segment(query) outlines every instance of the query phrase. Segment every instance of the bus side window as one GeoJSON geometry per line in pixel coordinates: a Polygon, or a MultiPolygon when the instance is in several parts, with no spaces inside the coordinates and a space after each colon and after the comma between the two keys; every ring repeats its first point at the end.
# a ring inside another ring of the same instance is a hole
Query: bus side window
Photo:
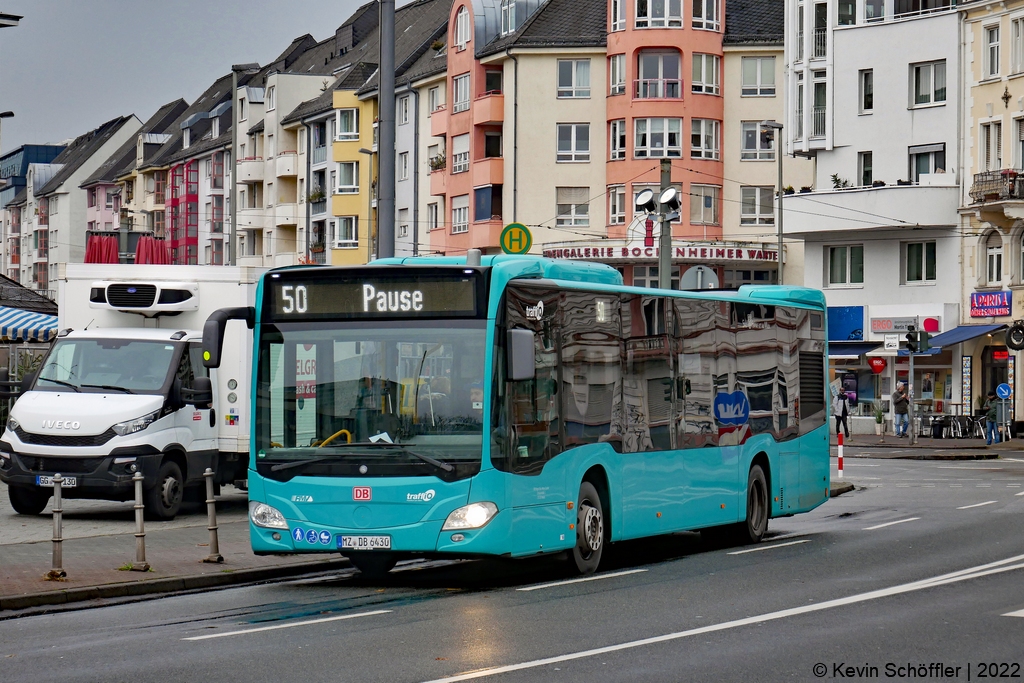
{"type": "Polygon", "coordinates": [[[671,449],[673,381],[670,359],[670,339],[665,332],[666,308],[670,300],[660,297],[625,295],[622,299],[622,335],[624,339],[622,414],[625,452],[639,452],[671,449]]]}
{"type": "Polygon", "coordinates": [[[718,313],[718,302],[689,299],[675,299],[673,315],[681,337],[679,345],[681,352],[676,360],[678,382],[682,389],[683,417],[678,429],[678,444],[680,448],[698,448],[718,445],[718,432],[712,410],[715,392],[714,375],[717,369],[716,332],[718,313]]]}
{"type": "Polygon", "coordinates": [[[566,435],[566,448],[591,443],[608,442],[617,450],[621,451],[622,438],[614,416],[621,412],[621,388],[619,302],[616,296],[570,291],[565,293],[562,314],[562,402],[566,435]]]}

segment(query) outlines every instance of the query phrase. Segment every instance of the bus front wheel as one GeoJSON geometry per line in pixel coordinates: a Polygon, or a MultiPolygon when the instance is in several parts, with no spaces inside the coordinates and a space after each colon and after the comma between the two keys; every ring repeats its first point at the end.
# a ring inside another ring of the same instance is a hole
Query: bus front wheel
{"type": "Polygon", "coordinates": [[[391,553],[375,551],[365,551],[361,552],[354,552],[346,555],[350,562],[367,578],[378,578],[382,577],[392,570],[397,563],[397,558],[391,553]]]}
{"type": "Polygon", "coordinates": [[[738,526],[738,540],[743,543],[759,543],[763,538],[767,530],[768,522],[768,493],[765,475],[760,465],[753,465],[748,475],[746,515],[746,520],[738,526]]]}
{"type": "Polygon", "coordinates": [[[583,481],[580,487],[577,508],[576,537],[576,543],[573,549],[573,557],[577,571],[581,574],[591,574],[597,570],[604,548],[604,513],[601,500],[595,487],[589,481],[583,481]]]}

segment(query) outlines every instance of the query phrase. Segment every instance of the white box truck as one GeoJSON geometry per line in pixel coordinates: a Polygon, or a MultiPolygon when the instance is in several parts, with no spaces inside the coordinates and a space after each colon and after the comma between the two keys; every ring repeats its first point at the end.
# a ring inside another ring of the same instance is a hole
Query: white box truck
{"type": "Polygon", "coordinates": [[[220,368],[209,371],[203,366],[201,345],[203,324],[213,311],[226,306],[252,307],[261,269],[246,267],[197,266],[60,264],[58,281],[58,335],[38,371],[25,377],[0,441],[0,480],[6,482],[12,507],[21,514],[40,514],[51,496],[53,475],[63,475],[63,497],[126,500],[134,499],[133,474],[142,472],[147,517],[166,520],[176,516],[187,488],[204,486],[203,472],[210,466],[216,474],[214,483],[245,486],[249,447],[249,398],[252,337],[242,324],[229,327],[220,368]]]}

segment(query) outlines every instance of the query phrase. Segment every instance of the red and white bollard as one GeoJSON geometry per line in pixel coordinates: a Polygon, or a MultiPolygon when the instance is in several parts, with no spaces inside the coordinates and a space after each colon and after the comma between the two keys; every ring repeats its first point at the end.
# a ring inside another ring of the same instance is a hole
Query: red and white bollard
{"type": "Polygon", "coordinates": [[[843,476],[843,447],[844,445],[843,440],[844,438],[842,433],[837,434],[838,442],[838,473],[837,478],[842,480],[843,476]]]}

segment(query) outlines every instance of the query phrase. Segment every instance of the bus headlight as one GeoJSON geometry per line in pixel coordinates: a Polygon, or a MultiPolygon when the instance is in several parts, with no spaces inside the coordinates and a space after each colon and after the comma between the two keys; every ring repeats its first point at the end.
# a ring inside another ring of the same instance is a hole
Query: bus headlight
{"type": "Polygon", "coordinates": [[[249,501],[249,515],[252,522],[257,526],[267,528],[289,529],[287,523],[283,515],[277,509],[265,504],[254,501],[249,501]]]}
{"type": "Polygon", "coordinates": [[[443,526],[442,531],[473,529],[477,529],[486,525],[498,511],[497,506],[491,502],[477,502],[459,508],[450,513],[443,526]]]}
{"type": "Polygon", "coordinates": [[[159,410],[138,418],[122,422],[112,425],[111,429],[119,436],[129,435],[144,430],[159,417],[160,412],[159,410]]]}

